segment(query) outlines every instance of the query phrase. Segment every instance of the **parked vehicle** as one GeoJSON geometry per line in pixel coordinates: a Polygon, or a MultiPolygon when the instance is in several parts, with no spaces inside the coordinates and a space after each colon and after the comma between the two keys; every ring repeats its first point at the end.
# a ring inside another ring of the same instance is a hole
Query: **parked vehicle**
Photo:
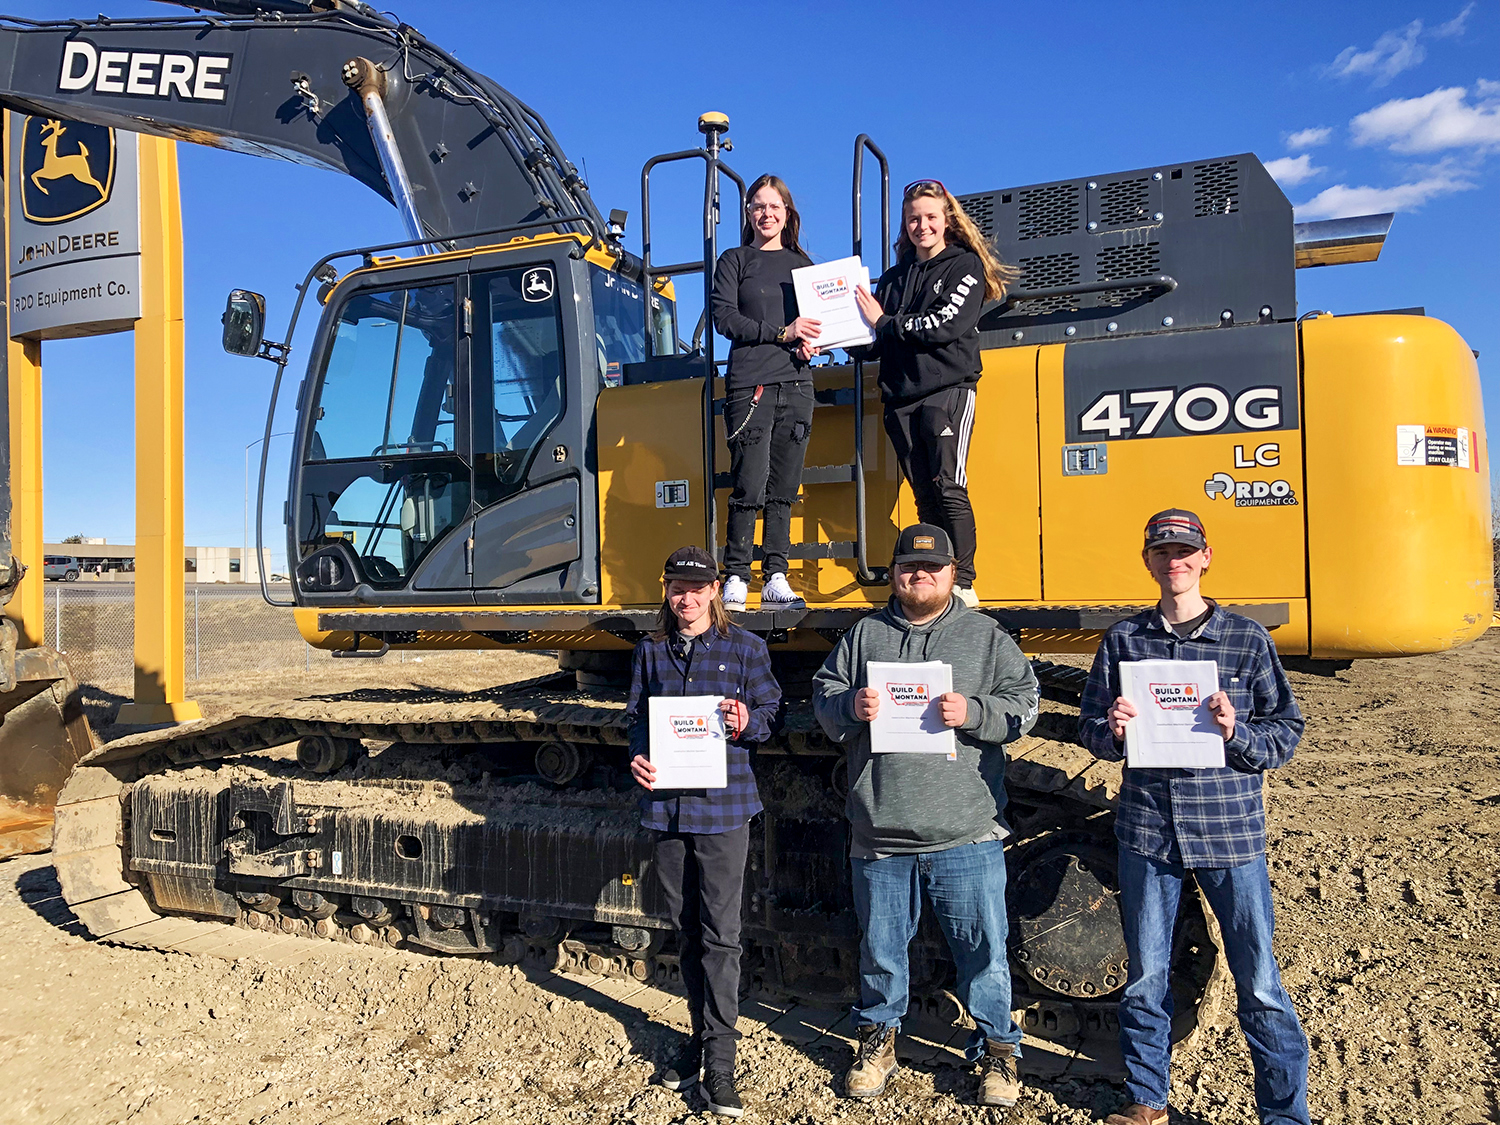
{"type": "Polygon", "coordinates": [[[81,568],[80,560],[73,556],[48,555],[44,557],[44,579],[49,580],[55,580],[76,581],[80,576],[81,568]]]}

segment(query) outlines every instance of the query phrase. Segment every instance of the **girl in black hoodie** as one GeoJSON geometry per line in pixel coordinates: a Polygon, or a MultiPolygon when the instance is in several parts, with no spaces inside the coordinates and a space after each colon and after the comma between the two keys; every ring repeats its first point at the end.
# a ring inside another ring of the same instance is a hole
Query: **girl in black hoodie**
{"type": "Polygon", "coordinates": [[[973,590],[976,528],[967,488],[966,463],[974,417],[975,388],[980,376],[978,320],[983,302],[1001,297],[1014,271],[1002,265],[960,205],[939,180],[918,180],[903,192],[902,232],[895,246],[898,261],[878,280],[876,297],[861,286],[856,292],[862,313],[874,327],[875,343],[854,352],[863,360],[879,360],[885,427],[915,497],[920,521],[943,526],[952,540],[957,558],[955,594],[972,607],[978,604],[973,590]]]}

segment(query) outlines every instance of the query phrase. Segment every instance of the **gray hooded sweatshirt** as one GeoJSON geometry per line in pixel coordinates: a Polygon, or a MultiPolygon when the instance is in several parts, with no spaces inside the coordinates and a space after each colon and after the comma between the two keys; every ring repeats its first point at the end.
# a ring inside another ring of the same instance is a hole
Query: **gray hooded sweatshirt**
{"type": "Polygon", "coordinates": [[[940,617],[922,627],[909,624],[893,597],[885,609],[862,619],[841,638],[814,678],[814,714],[831,740],[848,746],[848,810],[855,855],[877,856],[941,851],[993,836],[1004,805],[1005,742],[1013,741],[1033,727],[1038,711],[1038,685],[1029,662],[996,621],[954,599],[940,617]],[[869,724],[853,717],[855,691],[867,685],[868,661],[899,662],[941,661],[952,665],[953,689],[967,698],[967,721],[955,731],[958,760],[927,754],[870,754],[869,724]]]}

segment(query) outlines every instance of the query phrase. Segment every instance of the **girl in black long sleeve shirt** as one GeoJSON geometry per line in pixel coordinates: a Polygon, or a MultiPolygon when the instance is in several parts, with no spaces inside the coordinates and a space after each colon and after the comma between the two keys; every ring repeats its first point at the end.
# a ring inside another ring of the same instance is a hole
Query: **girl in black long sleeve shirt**
{"type": "Polygon", "coordinates": [[[723,601],[735,609],[744,607],[751,570],[757,512],[764,510],[762,605],[800,602],[787,581],[791,507],[798,495],[813,406],[813,387],[805,368],[820,322],[797,315],[790,272],[812,263],[798,243],[801,221],[785,183],[770,174],[757,178],[748,194],[741,244],[722,254],[715,269],[712,308],[714,325],[731,343],[726,379],[725,430],[731,456],[732,483],[724,559],[723,601]]]}

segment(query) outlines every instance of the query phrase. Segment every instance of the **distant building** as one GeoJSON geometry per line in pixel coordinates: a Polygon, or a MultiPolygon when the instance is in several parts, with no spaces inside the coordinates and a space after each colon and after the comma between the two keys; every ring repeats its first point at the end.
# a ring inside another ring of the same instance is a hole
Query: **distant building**
{"type": "MultiPolygon", "coordinates": [[[[205,547],[187,546],[185,550],[184,567],[187,581],[210,583],[259,582],[253,549],[247,557],[242,547],[205,547]]],[[[50,557],[72,557],[78,559],[83,574],[93,573],[97,569],[103,575],[129,574],[135,570],[135,546],[127,544],[109,545],[102,539],[84,538],[81,542],[63,543],[44,543],[44,555],[50,557]]],[[[271,572],[271,555],[269,547],[262,550],[263,562],[269,578],[271,572]]]]}

